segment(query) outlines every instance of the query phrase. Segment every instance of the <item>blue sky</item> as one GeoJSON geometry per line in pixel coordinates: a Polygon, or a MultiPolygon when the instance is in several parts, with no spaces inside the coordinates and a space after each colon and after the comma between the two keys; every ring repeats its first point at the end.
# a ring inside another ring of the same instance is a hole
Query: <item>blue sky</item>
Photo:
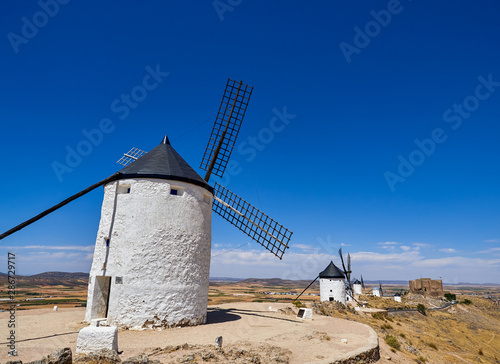
{"type": "MultiPolygon", "coordinates": [[[[0,231],[5,231],[120,169],[115,161],[133,146],[149,151],[168,133],[173,146],[197,171],[228,77],[255,87],[232,159],[232,168],[220,182],[295,232],[282,262],[217,216],[213,215],[211,275],[215,276],[313,278],[333,259],[338,264],[337,250],[341,246],[353,256],[353,275],[375,280],[431,277],[454,283],[462,281],[500,283],[500,125],[500,6],[496,1],[460,2],[402,1],[313,2],[279,1],[258,4],[244,0],[197,2],[43,0],[39,2],[3,1],[0,13],[0,45],[2,180],[0,195],[0,231]]],[[[102,201],[102,187],[44,219],[0,242],[0,251],[17,253],[19,275],[52,270],[89,272],[102,201]]]]}

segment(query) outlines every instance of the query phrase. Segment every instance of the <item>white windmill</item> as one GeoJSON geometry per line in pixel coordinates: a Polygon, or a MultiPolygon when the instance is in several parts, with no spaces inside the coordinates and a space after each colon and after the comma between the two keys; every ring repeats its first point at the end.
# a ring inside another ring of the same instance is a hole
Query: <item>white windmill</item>
{"type": "Polygon", "coordinates": [[[342,248],[339,249],[339,254],[341,261],[343,270],[339,269],[332,261],[293,301],[297,301],[308,288],[319,278],[320,280],[320,301],[337,301],[346,304],[346,300],[351,301],[356,301],[354,297],[351,282],[351,257],[349,253],[347,256],[347,270],[342,253],[342,248]]]}
{"type": "Polygon", "coordinates": [[[359,295],[362,294],[362,282],[357,279],[355,279],[352,285],[353,287],[353,292],[355,295],[359,295]]]}
{"type": "Polygon", "coordinates": [[[320,301],[336,301],[340,302],[345,305],[346,303],[346,291],[345,276],[343,272],[331,261],[329,265],[319,274],[320,292],[320,301]]]}
{"type": "Polygon", "coordinates": [[[293,233],[224,187],[216,183],[214,187],[208,184],[211,173],[222,177],[234,146],[253,88],[238,82],[228,80],[214,125],[200,168],[207,171],[204,179],[172,148],[167,137],[162,140],[161,144],[147,153],[134,148],[118,162],[126,166],[111,176],[74,195],[31,219],[0,235],[0,240],[32,223],[100,186],[104,186],[104,196],[92,267],[89,279],[88,298],[85,318],[87,322],[94,320],[105,320],[108,325],[137,328],[195,325],[206,322],[211,248],[211,210],[213,210],[281,259],[293,233]]]}
{"type": "Polygon", "coordinates": [[[372,295],[378,297],[382,296],[381,295],[381,290],[378,286],[374,286],[372,290],[372,295]]]}

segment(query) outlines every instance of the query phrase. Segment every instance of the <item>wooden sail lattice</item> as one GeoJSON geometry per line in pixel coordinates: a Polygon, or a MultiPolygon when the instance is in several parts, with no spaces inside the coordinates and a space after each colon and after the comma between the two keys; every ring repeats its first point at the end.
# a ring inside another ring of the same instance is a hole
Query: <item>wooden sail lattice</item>
{"type": "Polygon", "coordinates": [[[288,242],[291,238],[292,232],[226,188],[217,183],[214,185],[214,196],[213,211],[215,212],[260,244],[276,256],[281,259],[287,248],[288,250],[288,242]]]}
{"type": "Polygon", "coordinates": [[[228,79],[216,119],[201,162],[200,168],[208,172],[204,179],[207,181],[212,173],[219,177],[222,177],[236,142],[237,137],[242,123],[253,88],[240,82],[228,79]]]}

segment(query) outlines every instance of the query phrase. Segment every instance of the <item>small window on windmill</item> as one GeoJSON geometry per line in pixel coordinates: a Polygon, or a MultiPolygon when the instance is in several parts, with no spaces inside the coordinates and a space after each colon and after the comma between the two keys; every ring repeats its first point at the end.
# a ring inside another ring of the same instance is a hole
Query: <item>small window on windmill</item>
{"type": "Polygon", "coordinates": [[[131,185],[129,184],[120,184],[119,186],[118,184],[117,193],[120,194],[129,194],[131,189],[131,185]]]}
{"type": "Polygon", "coordinates": [[[116,276],[115,279],[115,284],[123,284],[123,277],[120,277],[116,276]]]}
{"type": "Polygon", "coordinates": [[[110,239],[109,237],[105,237],[104,239],[105,241],[106,247],[109,247],[110,245],[110,239]]]}
{"type": "Polygon", "coordinates": [[[205,193],[204,192],[203,198],[203,202],[209,204],[210,204],[210,195],[205,193]]]}
{"type": "Polygon", "coordinates": [[[184,188],[182,187],[174,186],[172,185],[170,189],[170,193],[171,195],[182,196],[184,191],[184,188]]]}

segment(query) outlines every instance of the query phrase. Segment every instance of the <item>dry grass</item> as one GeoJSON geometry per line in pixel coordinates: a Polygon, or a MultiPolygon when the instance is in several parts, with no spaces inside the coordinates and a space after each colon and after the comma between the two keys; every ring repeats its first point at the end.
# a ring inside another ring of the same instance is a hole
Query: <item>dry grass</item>
{"type": "MultiPolygon", "coordinates": [[[[387,316],[393,319],[393,323],[389,324],[383,314],[360,314],[350,318],[367,324],[376,330],[381,340],[385,340],[389,336],[395,337],[400,344],[400,353],[408,357],[409,362],[432,363],[450,363],[479,362],[479,355],[482,362],[495,363],[500,356],[500,309],[491,301],[483,298],[471,296],[457,297],[460,301],[468,298],[472,303],[468,305],[462,304],[455,305],[444,310],[427,310],[427,317],[417,312],[401,313],[391,313],[387,316]]],[[[425,304],[425,299],[417,302],[425,304]]]]}
{"type": "Polygon", "coordinates": [[[401,345],[397,339],[393,336],[388,334],[388,335],[385,336],[385,342],[391,347],[397,350],[400,350],[401,346],[401,345]]]}

